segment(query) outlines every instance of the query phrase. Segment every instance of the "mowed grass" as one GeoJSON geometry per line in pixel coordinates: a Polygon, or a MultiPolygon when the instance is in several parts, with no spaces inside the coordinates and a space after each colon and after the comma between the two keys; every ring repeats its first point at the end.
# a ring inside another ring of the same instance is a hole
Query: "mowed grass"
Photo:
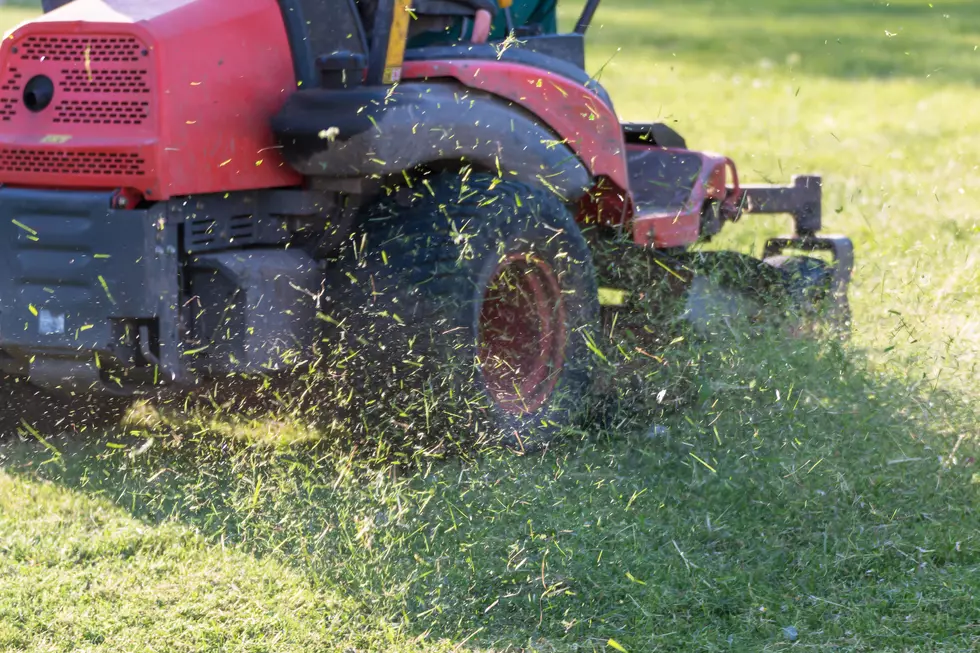
{"type": "MultiPolygon", "coordinates": [[[[846,651],[962,651],[980,647],[978,497],[976,363],[980,345],[977,189],[980,178],[980,6],[967,2],[761,0],[757,2],[606,0],[594,24],[589,69],[599,72],[625,120],[673,120],[692,146],[732,155],[747,181],[788,181],[792,174],[824,174],[828,229],[854,237],[859,256],[852,295],[856,333],[847,347],[739,337],[671,347],[692,360],[680,373],[693,384],[689,401],[660,420],[669,430],[648,430],[642,420],[574,437],[537,457],[488,452],[471,460],[418,455],[379,468],[327,445],[252,446],[195,427],[3,442],[0,458],[0,649],[39,651],[305,650],[770,651],[799,647],[846,651]]],[[[713,245],[757,250],[766,236],[788,230],[787,219],[749,217],[713,245]]]]}

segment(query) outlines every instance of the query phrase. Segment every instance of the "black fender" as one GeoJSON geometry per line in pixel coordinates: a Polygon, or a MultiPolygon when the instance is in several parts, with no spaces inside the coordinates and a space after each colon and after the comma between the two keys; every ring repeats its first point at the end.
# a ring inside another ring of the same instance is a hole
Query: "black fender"
{"type": "Polygon", "coordinates": [[[407,83],[394,87],[358,87],[346,89],[314,89],[295,92],[271,122],[286,161],[302,175],[312,177],[347,178],[382,177],[433,164],[462,162],[526,183],[549,188],[570,203],[579,200],[593,185],[592,175],[583,163],[559,137],[527,111],[501,98],[452,83],[435,82],[422,84],[407,83]]]}

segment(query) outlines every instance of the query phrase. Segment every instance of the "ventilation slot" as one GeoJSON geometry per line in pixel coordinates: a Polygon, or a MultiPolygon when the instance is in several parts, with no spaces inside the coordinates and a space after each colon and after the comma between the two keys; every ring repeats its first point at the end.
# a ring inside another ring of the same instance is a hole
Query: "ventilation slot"
{"type": "Polygon", "coordinates": [[[23,75],[15,68],[9,68],[10,77],[0,86],[0,91],[18,91],[22,90],[22,81],[23,75]]]}
{"type": "Polygon", "coordinates": [[[89,73],[84,71],[74,71],[65,69],[61,71],[62,76],[59,82],[59,88],[66,92],[91,93],[107,93],[138,94],[149,93],[150,89],[146,80],[147,70],[107,70],[89,73]]]}
{"type": "Polygon", "coordinates": [[[229,219],[228,226],[228,236],[231,241],[235,241],[245,239],[250,239],[254,237],[254,221],[252,215],[243,215],[239,216],[234,216],[229,219]]]}
{"type": "Polygon", "coordinates": [[[0,149],[0,171],[9,172],[43,174],[91,175],[132,175],[141,176],[145,175],[144,167],[145,161],[136,153],[66,152],[53,152],[25,149],[0,149]]]}
{"type": "Polygon", "coordinates": [[[111,124],[140,125],[148,116],[149,102],[133,101],[108,101],[67,100],[59,103],[56,109],[57,115],[52,121],[56,123],[111,124]]]}
{"type": "Polygon", "coordinates": [[[217,222],[213,219],[199,219],[191,222],[190,235],[191,246],[197,249],[206,248],[213,243],[216,237],[217,222]]]}
{"type": "Polygon", "coordinates": [[[4,98],[0,98],[0,121],[8,123],[17,112],[18,99],[16,98],[2,97],[4,98]]]}
{"type": "Polygon", "coordinates": [[[15,68],[8,68],[9,76],[0,87],[0,122],[9,122],[17,113],[17,107],[19,103],[19,93],[22,89],[22,74],[15,68]]]}
{"type": "Polygon", "coordinates": [[[21,60],[68,62],[108,63],[137,62],[141,60],[141,55],[145,50],[137,39],[130,37],[77,37],[29,36],[23,42],[20,56],[21,60]]]}
{"type": "Polygon", "coordinates": [[[219,218],[206,217],[196,218],[190,221],[185,232],[185,243],[188,252],[213,251],[224,249],[245,247],[260,244],[279,244],[279,232],[266,233],[267,239],[261,239],[253,214],[242,214],[219,218]]]}

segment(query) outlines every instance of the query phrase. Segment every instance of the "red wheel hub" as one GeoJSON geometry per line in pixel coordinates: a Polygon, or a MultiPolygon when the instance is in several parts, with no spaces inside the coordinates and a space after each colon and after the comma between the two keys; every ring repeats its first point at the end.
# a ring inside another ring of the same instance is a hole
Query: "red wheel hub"
{"type": "Polygon", "coordinates": [[[548,400],[554,389],[563,366],[566,341],[565,308],[558,279],[549,265],[533,256],[524,254],[515,254],[506,258],[497,268],[485,295],[480,318],[480,354],[483,373],[490,395],[496,403],[509,412],[519,414],[534,412],[548,400]]]}

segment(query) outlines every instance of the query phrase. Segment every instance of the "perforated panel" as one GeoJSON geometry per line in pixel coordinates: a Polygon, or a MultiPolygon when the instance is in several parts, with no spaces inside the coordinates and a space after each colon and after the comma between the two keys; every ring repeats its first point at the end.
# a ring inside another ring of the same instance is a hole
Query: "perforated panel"
{"type": "Polygon", "coordinates": [[[8,55],[0,74],[0,125],[4,125],[5,133],[0,136],[0,180],[9,183],[104,185],[145,183],[134,178],[150,176],[151,167],[144,153],[132,139],[144,139],[151,124],[153,80],[148,48],[135,36],[96,34],[34,34],[12,39],[8,55]],[[55,87],[54,102],[44,110],[32,114],[23,105],[22,93],[28,80],[39,75],[49,76],[55,87]],[[96,144],[102,140],[116,144],[104,146],[96,144]],[[37,137],[36,144],[28,144],[32,136],[37,137]]]}
{"type": "Polygon", "coordinates": [[[0,97],[0,121],[5,122],[9,122],[17,113],[17,108],[19,101],[17,98],[5,97],[0,97]]]}
{"type": "Polygon", "coordinates": [[[8,69],[8,77],[0,87],[0,122],[9,122],[17,113],[20,102],[20,94],[22,90],[22,83],[23,75],[15,68],[12,67],[8,69]]]}
{"type": "Polygon", "coordinates": [[[142,94],[151,92],[146,70],[135,70],[118,69],[87,72],[83,70],[74,70],[62,69],[58,86],[63,92],[74,93],[101,93],[142,94]]]}
{"type": "Polygon", "coordinates": [[[141,60],[144,48],[135,37],[107,37],[30,36],[25,39],[20,47],[20,60],[32,61],[83,62],[94,63],[119,62],[137,62],[141,60]]]}
{"type": "Polygon", "coordinates": [[[52,121],[56,123],[91,124],[116,124],[121,125],[140,124],[148,118],[149,105],[148,101],[92,100],[67,100],[59,102],[56,108],[56,116],[52,121]]]}
{"type": "Polygon", "coordinates": [[[186,240],[188,251],[202,251],[249,245],[257,237],[255,217],[252,213],[219,218],[211,217],[197,218],[189,222],[189,228],[186,233],[186,240]]]}
{"type": "Polygon", "coordinates": [[[79,175],[134,175],[141,176],[145,174],[144,166],[145,162],[138,153],[76,152],[66,152],[5,148],[0,150],[0,172],[79,175]]]}
{"type": "Polygon", "coordinates": [[[12,67],[8,68],[9,76],[0,87],[0,91],[21,91],[22,89],[23,74],[16,68],[12,67]]]}

